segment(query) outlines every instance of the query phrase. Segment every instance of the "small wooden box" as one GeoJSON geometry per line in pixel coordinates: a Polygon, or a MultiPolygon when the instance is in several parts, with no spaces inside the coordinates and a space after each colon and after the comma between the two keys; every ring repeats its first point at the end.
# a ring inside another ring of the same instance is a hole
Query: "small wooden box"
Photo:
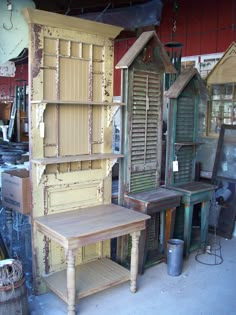
{"type": "Polygon", "coordinates": [[[2,203],[3,207],[9,208],[19,212],[23,214],[30,214],[32,206],[31,203],[31,192],[30,185],[29,172],[25,169],[18,169],[14,170],[6,171],[2,173],[2,203]]]}

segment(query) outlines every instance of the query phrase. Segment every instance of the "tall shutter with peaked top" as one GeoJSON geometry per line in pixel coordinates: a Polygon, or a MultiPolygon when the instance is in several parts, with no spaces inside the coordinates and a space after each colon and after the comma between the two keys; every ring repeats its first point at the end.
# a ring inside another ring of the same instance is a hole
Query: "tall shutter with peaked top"
{"type": "Polygon", "coordinates": [[[195,175],[195,170],[196,150],[198,145],[197,138],[198,110],[199,92],[200,88],[197,82],[202,80],[199,77],[196,69],[192,69],[185,73],[181,74],[167,92],[166,95],[169,99],[168,104],[168,116],[167,147],[165,181],[167,185],[172,185],[186,183],[194,181],[195,175]],[[178,170],[174,172],[174,163],[176,160],[178,164],[178,170]],[[192,79],[196,77],[198,80],[192,79]]]}
{"type": "Polygon", "coordinates": [[[125,193],[139,192],[157,188],[160,186],[162,147],[162,107],[163,98],[162,87],[164,73],[175,73],[176,71],[172,64],[166,52],[155,31],[148,31],[142,33],[122,58],[116,66],[117,69],[122,69],[122,99],[125,105],[122,109],[122,137],[121,149],[125,159],[120,160],[119,187],[119,203],[123,205],[125,193]]]}
{"type": "MultiPolygon", "coordinates": [[[[116,66],[117,69],[122,69],[122,83],[121,87],[122,95],[122,99],[125,104],[122,108],[122,119],[121,152],[125,155],[120,161],[119,184],[119,204],[127,206],[124,195],[131,193],[140,193],[152,190],[158,189],[160,185],[162,149],[162,135],[163,81],[164,73],[175,73],[176,71],[171,63],[167,54],[155,31],[148,31],[142,33],[122,58],[116,66]]],[[[151,251],[157,247],[159,231],[160,215],[152,215],[148,228],[149,232],[147,248],[151,251]]],[[[119,238],[117,242],[117,259],[123,264],[127,265],[130,255],[130,242],[125,238],[119,238]]]]}

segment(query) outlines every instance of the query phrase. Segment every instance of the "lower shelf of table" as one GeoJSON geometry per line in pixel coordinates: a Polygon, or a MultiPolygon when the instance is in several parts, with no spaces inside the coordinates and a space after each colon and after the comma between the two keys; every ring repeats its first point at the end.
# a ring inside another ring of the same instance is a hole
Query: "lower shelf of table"
{"type": "MultiPolygon", "coordinates": [[[[130,280],[130,271],[107,258],[97,260],[82,265],[76,266],[76,286],[77,298],[79,299],[84,297],[111,287],[130,280]]],[[[49,288],[63,300],[67,303],[67,275],[66,270],[63,270],[44,276],[44,280],[49,288]]]]}

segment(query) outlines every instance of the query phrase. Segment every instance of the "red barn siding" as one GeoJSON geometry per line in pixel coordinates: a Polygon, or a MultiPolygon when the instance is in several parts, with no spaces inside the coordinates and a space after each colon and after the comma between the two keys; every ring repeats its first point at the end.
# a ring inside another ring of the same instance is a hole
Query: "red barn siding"
{"type": "Polygon", "coordinates": [[[24,82],[20,80],[25,80],[27,85],[28,83],[28,66],[29,65],[26,64],[22,65],[16,66],[16,70],[15,77],[0,77],[0,102],[2,98],[3,100],[8,99],[13,99],[15,92],[15,87],[16,85],[20,86],[23,85],[24,82]]]}
{"type": "MultiPolygon", "coordinates": [[[[170,0],[165,3],[162,12],[162,19],[157,32],[160,39],[163,44],[170,41],[182,42],[183,46],[182,56],[186,56],[199,55],[224,52],[228,48],[232,41],[236,41],[236,0],[200,0],[196,1],[186,0],[177,0],[179,7],[176,16],[173,7],[174,0],[170,0]],[[176,31],[173,38],[173,22],[176,18],[176,31]]],[[[134,42],[134,39],[126,40],[115,42],[115,65],[134,42]]],[[[120,70],[115,70],[114,81],[114,95],[120,95],[120,70]]]]}
{"type": "Polygon", "coordinates": [[[214,31],[218,29],[218,20],[217,16],[218,16],[219,9],[217,1],[216,2],[214,7],[216,13],[214,17],[213,14],[209,14],[209,12],[212,12],[212,2],[210,1],[206,1],[204,7],[202,8],[201,21],[201,26],[200,47],[200,53],[197,54],[201,54],[201,51],[207,51],[210,53],[219,52],[223,52],[221,51],[217,51],[217,36],[218,31],[214,31]]]}
{"type": "MultiPolygon", "coordinates": [[[[236,41],[236,0],[200,0],[196,1],[184,0],[177,0],[179,7],[176,18],[176,31],[172,39],[173,21],[175,17],[173,6],[174,0],[170,0],[165,3],[162,12],[162,19],[158,31],[158,35],[163,44],[173,40],[183,43],[183,56],[197,55],[223,52],[228,48],[232,41],[236,41]]],[[[28,80],[28,72],[27,65],[21,65],[17,67],[15,78],[0,77],[0,99],[14,95],[14,86],[21,83],[16,79],[28,80]]],[[[136,39],[132,38],[115,42],[114,66],[115,66],[136,39]]],[[[115,70],[114,77],[114,95],[120,95],[120,70],[115,70]]]]}
{"type": "MultiPolygon", "coordinates": [[[[114,67],[118,63],[123,56],[133,44],[135,40],[135,38],[132,38],[132,39],[117,41],[115,42],[114,49],[114,67]]],[[[121,70],[119,70],[115,69],[114,74],[114,95],[117,96],[121,95],[121,70]]]]}
{"type": "MultiPolygon", "coordinates": [[[[176,18],[176,30],[174,40],[183,43],[183,56],[187,56],[224,52],[232,42],[236,40],[236,0],[213,0],[215,1],[205,0],[192,1],[186,0],[178,0],[179,7],[176,18]]],[[[174,16],[173,7],[174,0],[170,0],[164,5],[162,13],[162,20],[158,32],[159,37],[163,43],[170,41],[171,34],[173,27],[173,20],[174,16]]]]}

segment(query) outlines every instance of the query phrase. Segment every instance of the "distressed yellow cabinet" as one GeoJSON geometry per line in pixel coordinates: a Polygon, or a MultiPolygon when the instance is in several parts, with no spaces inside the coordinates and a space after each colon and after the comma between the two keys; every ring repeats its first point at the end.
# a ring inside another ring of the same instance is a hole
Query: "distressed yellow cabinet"
{"type": "MultiPolygon", "coordinates": [[[[113,164],[119,156],[112,154],[112,118],[117,106],[113,101],[113,39],[120,33],[121,28],[112,26],[32,9],[24,9],[24,16],[29,26],[30,37],[29,54],[29,72],[30,96],[29,105],[30,127],[30,148],[32,196],[33,254],[34,277],[35,290],[39,293],[44,292],[45,288],[41,279],[42,274],[61,270],[65,268],[65,254],[60,245],[35,230],[35,220],[49,215],[65,213],[65,219],[68,212],[86,207],[111,204],[111,169],[113,164]]],[[[106,240],[83,247],[76,256],[76,263],[80,264],[100,258],[110,256],[110,241],[106,240]]]]}

